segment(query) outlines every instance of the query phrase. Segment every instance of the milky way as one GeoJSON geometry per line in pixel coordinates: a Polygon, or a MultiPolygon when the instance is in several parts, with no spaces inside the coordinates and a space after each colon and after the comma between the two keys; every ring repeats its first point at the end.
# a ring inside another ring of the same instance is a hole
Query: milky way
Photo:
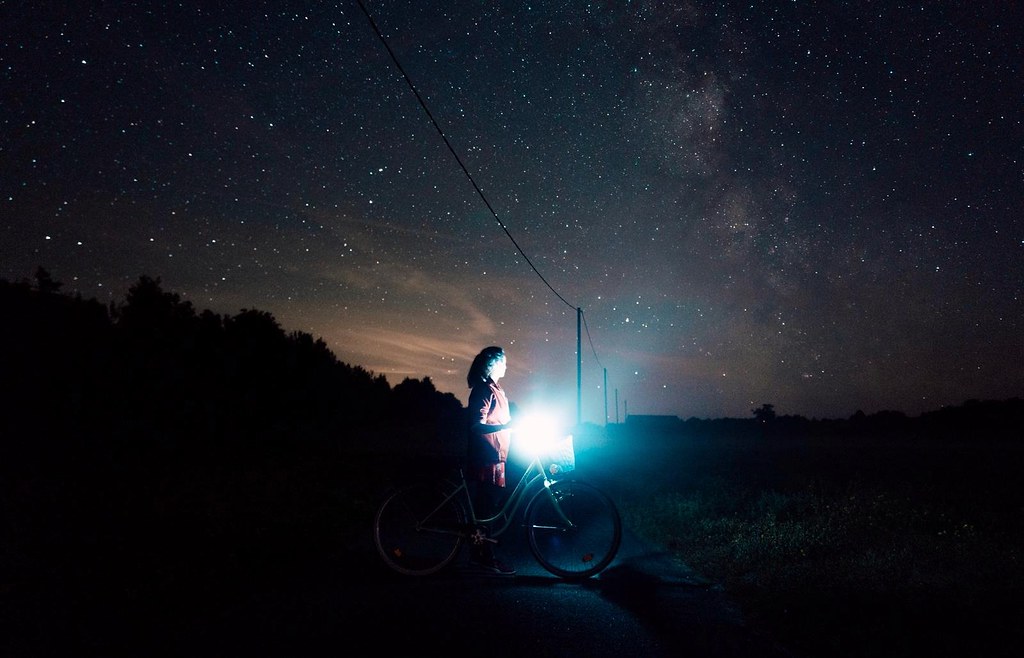
{"type": "Polygon", "coordinates": [[[322,336],[340,359],[387,376],[390,382],[426,377],[465,400],[465,371],[478,349],[496,343],[510,354],[506,387],[519,405],[556,402],[571,413],[576,402],[577,307],[581,309],[583,419],[598,422],[630,413],[749,417],[751,409],[770,402],[779,413],[831,418],[889,409],[914,414],[969,400],[1024,395],[1024,164],[1022,15],[1013,3],[476,2],[365,1],[365,6],[453,149],[449,150],[355,0],[335,3],[72,3],[1,3],[0,11],[0,277],[19,281],[43,266],[70,292],[117,302],[143,273],[200,308],[230,315],[249,307],[271,312],[284,328],[322,336]]]}

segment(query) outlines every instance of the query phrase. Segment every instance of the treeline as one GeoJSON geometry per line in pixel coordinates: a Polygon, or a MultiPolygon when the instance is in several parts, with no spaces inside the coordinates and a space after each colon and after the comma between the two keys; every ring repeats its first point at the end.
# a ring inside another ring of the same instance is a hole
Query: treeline
{"type": "MultiPolygon", "coordinates": [[[[162,289],[160,279],[143,275],[128,291],[124,301],[109,304],[65,294],[44,268],[38,268],[34,279],[0,283],[0,433],[23,445],[45,440],[101,438],[188,441],[324,438],[339,441],[418,443],[428,451],[460,451],[463,405],[452,394],[439,392],[430,379],[407,379],[392,387],[383,376],[338,360],[323,340],[299,331],[286,332],[269,312],[248,309],[226,316],[195,309],[192,303],[162,289]]],[[[973,401],[912,417],[898,411],[859,412],[847,419],[816,419],[778,414],[771,403],[752,410],[751,418],[706,419],[631,415],[620,429],[655,430],[709,436],[873,436],[911,438],[953,437],[986,439],[1019,436],[1024,429],[1024,399],[973,401]]]]}
{"type": "Polygon", "coordinates": [[[40,267],[34,281],[0,282],[0,409],[0,432],[16,443],[97,438],[198,441],[294,437],[326,437],[342,441],[381,435],[369,430],[386,425],[391,433],[420,434],[422,440],[439,440],[455,436],[463,405],[451,393],[439,393],[430,379],[407,379],[392,387],[384,377],[338,360],[323,341],[300,331],[286,332],[270,313],[249,308],[228,316],[195,309],[192,303],[162,289],[160,279],[143,276],[128,290],[125,300],[108,304],[60,292],[61,285],[40,267]]]}
{"type": "Polygon", "coordinates": [[[771,403],[752,410],[752,418],[703,419],[692,417],[686,420],[673,416],[629,416],[623,429],[655,430],[667,433],[697,436],[788,438],[810,437],[907,439],[912,440],[952,439],[985,441],[990,440],[1017,439],[1024,437],[1024,399],[1014,397],[1003,400],[968,400],[957,406],[948,406],[916,416],[909,416],[902,411],[885,410],[869,414],[859,411],[844,419],[812,419],[799,415],[778,415],[771,403]]]}

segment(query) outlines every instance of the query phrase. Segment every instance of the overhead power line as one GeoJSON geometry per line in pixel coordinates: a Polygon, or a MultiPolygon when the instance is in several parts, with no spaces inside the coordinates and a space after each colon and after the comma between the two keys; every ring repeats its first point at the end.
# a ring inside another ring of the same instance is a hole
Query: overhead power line
{"type": "Polygon", "coordinates": [[[558,299],[571,308],[578,310],[576,306],[567,301],[547,280],[541,273],[514,238],[508,228],[500,218],[482,191],[450,142],[391,48],[362,1],[356,0],[359,6],[367,18],[373,30],[386,49],[391,59],[413,93],[432,124],[481,199],[506,235],[526,262],[545,285],[558,299]]]}
{"type": "MultiPolygon", "coordinates": [[[[597,354],[583,310],[566,300],[548,281],[534,264],[512,235],[476,182],[442,129],[380,30],[362,0],[356,0],[376,35],[383,45],[395,66],[402,76],[442,140],[477,193],[502,230],[525,261],[544,284],[557,298],[567,306],[574,309],[586,330],[588,341],[595,359],[599,367],[604,368],[597,354]]],[[[577,381],[578,397],[581,393],[579,360],[582,350],[580,343],[578,322],[577,337],[577,381]]],[[[577,407],[577,418],[580,422],[581,404],[578,398],[577,407]]],[[[607,421],[607,399],[605,416],[607,421]]],[[[605,369],[605,381],[608,373],[605,369]]]]}
{"type": "Polygon", "coordinates": [[[583,319],[583,323],[591,349],[597,364],[600,368],[604,368],[599,358],[591,336],[589,326],[586,320],[586,314],[580,308],[580,312],[583,319]]]}

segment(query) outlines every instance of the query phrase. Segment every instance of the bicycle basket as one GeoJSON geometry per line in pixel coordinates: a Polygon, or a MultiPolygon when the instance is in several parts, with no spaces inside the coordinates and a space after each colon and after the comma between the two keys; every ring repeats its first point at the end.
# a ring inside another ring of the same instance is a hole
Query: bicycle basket
{"type": "Polygon", "coordinates": [[[575,470],[575,456],[573,442],[573,437],[569,435],[555,444],[546,454],[543,458],[542,461],[548,474],[552,476],[564,474],[575,470]]]}

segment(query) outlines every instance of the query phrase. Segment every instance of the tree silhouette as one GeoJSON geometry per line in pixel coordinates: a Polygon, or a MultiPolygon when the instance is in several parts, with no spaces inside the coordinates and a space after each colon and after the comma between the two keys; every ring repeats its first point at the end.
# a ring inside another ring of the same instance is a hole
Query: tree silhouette
{"type": "Polygon", "coordinates": [[[37,283],[36,286],[38,291],[44,294],[53,294],[58,292],[62,286],[62,283],[53,280],[49,272],[40,266],[36,271],[35,278],[37,283]]]}
{"type": "Polygon", "coordinates": [[[764,424],[770,423],[775,420],[777,416],[774,409],[774,405],[765,403],[761,407],[752,410],[752,413],[758,422],[764,424]]]}

